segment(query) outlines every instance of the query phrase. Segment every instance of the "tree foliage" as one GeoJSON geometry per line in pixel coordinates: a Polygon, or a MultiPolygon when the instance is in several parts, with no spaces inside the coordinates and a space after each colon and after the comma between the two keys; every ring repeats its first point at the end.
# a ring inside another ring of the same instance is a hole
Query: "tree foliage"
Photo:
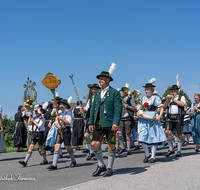
{"type": "Polygon", "coordinates": [[[14,132],[14,130],[15,120],[12,118],[8,118],[6,114],[2,117],[3,127],[3,131],[5,138],[6,144],[7,146],[11,146],[12,140],[12,136],[14,132]]]}
{"type": "MultiPolygon", "coordinates": [[[[184,96],[188,102],[188,106],[191,106],[192,103],[188,95],[182,90],[180,90],[179,94],[180,96],[184,96]]],[[[166,97],[166,96],[171,94],[171,90],[169,89],[173,86],[169,86],[166,90],[164,94],[163,93],[162,97],[166,97]]]]}

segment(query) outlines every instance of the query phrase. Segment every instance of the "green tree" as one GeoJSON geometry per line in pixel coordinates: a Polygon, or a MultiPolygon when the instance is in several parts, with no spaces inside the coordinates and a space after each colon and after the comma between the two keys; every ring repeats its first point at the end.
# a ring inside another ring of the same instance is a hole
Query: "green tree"
{"type": "MultiPolygon", "coordinates": [[[[188,102],[188,106],[191,106],[192,103],[188,95],[182,90],[180,90],[179,94],[180,96],[184,96],[188,102]]],[[[164,94],[163,93],[162,97],[166,97],[166,96],[171,94],[170,88],[173,86],[169,86],[166,90],[164,94]]]]}
{"type": "Polygon", "coordinates": [[[15,120],[12,118],[8,118],[6,114],[2,117],[3,127],[3,128],[5,139],[7,146],[11,146],[12,141],[12,137],[14,130],[15,120]]]}

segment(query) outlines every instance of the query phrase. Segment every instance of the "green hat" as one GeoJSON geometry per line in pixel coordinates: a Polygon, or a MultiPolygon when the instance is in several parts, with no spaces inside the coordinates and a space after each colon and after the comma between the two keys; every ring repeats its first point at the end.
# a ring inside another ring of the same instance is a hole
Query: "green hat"
{"type": "Polygon", "coordinates": [[[61,100],[57,102],[60,103],[58,104],[62,103],[68,106],[68,109],[72,108],[71,107],[68,102],[68,100],[64,99],[61,100]]]}
{"type": "Polygon", "coordinates": [[[141,87],[146,87],[144,88],[149,87],[157,87],[151,83],[146,83],[146,85],[141,87]]]}
{"type": "Polygon", "coordinates": [[[168,90],[172,90],[177,89],[177,90],[180,89],[177,85],[172,85],[172,87],[168,90]]]}
{"type": "Polygon", "coordinates": [[[105,77],[110,78],[110,81],[113,81],[113,79],[109,73],[110,72],[104,71],[103,71],[98,75],[96,77],[98,80],[100,76],[104,76],[105,77]]]}
{"type": "Polygon", "coordinates": [[[87,87],[91,89],[94,88],[100,89],[100,86],[98,84],[94,83],[95,84],[88,84],[87,87]]]}

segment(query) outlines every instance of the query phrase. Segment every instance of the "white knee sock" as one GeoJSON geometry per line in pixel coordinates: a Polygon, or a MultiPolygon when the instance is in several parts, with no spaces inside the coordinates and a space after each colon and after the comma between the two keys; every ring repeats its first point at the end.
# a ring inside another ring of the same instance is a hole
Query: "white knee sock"
{"type": "Polygon", "coordinates": [[[145,152],[145,155],[148,156],[150,155],[148,149],[147,145],[143,143],[141,143],[143,148],[145,152]]]}
{"type": "Polygon", "coordinates": [[[60,155],[63,156],[62,152],[62,148],[60,148],[60,155]]]}
{"type": "Polygon", "coordinates": [[[156,151],[156,145],[152,145],[151,152],[152,153],[151,158],[155,159],[156,151]]]}

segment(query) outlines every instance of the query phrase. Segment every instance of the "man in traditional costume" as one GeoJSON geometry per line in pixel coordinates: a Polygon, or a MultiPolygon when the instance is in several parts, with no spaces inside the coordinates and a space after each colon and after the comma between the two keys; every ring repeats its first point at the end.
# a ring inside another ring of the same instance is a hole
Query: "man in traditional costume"
{"type": "Polygon", "coordinates": [[[113,170],[112,172],[116,152],[115,145],[114,147],[115,142],[116,132],[118,128],[121,117],[122,111],[122,105],[120,92],[109,86],[110,81],[113,81],[112,74],[115,69],[116,64],[112,62],[111,68],[110,66],[109,72],[103,71],[98,75],[96,76],[99,80],[100,89],[96,91],[94,99],[91,113],[89,121],[89,128],[90,132],[93,132],[92,146],[93,146],[94,153],[98,161],[98,165],[96,171],[91,176],[99,176],[103,172],[104,172],[103,176],[105,177],[113,175],[113,170]],[[106,138],[108,147],[108,165],[107,170],[104,163],[102,155],[102,150],[100,144],[101,139],[106,134],[106,138]]]}
{"type": "Polygon", "coordinates": [[[71,139],[71,131],[72,115],[70,111],[68,109],[72,108],[71,107],[66,99],[63,99],[59,101],[58,102],[60,106],[60,110],[62,111],[59,116],[56,117],[55,125],[58,129],[55,146],[53,161],[52,165],[51,165],[46,169],[53,170],[57,170],[57,163],[60,153],[59,151],[62,143],[64,141],[65,146],[69,154],[71,159],[71,163],[70,166],[71,168],[76,166],[76,161],[74,157],[74,153],[73,150],[70,145],[71,139]],[[61,137],[60,129],[61,131],[62,129],[63,139],[61,137]]]}
{"type": "Polygon", "coordinates": [[[117,137],[116,141],[118,141],[121,146],[121,150],[119,150],[118,154],[121,154],[126,151],[124,143],[124,138],[122,134],[122,133],[125,129],[126,134],[127,148],[127,155],[131,155],[132,154],[131,149],[132,138],[131,137],[132,130],[134,125],[133,120],[134,111],[136,111],[135,103],[133,100],[133,98],[128,96],[128,91],[130,91],[132,93],[129,89],[129,84],[126,83],[124,88],[123,86],[120,91],[122,100],[123,108],[121,119],[117,133],[117,137]]]}
{"type": "Polygon", "coordinates": [[[44,136],[43,131],[45,131],[45,126],[44,128],[45,122],[45,118],[42,117],[42,114],[46,113],[45,112],[41,105],[37,104],[34,107],[35,114],[36,116],[32,118],[32,116],[33,114],[31,110],[30,115],[28,121],[28,125],[32,125],[32,134],[30,146],[24,161],[19,161],[19,163],[25,167],[27,166],[28,161],[30,158],[32,154],[32,152],[36,143],[40,144],[39,145],[39,150],[41,153],[42,158],[43,156],[43,161],[39,164],[42,165],[48,164],[48,162],[46,158],[46,152],[44,148],[43,149],[44,136]]]}
{"type": "MultiPolygon", "coordinates": [[[[89,128],[88,121],[90,116],[91,110],[93,103],[95,94],[98,89],[100,89],[99,85],[94,83],[95,84],[90,84],[86,85],[91,89],[92,93],[92,97],[88,99],[86,106],[84,109],[84,110],[86,113],[86,117],[87,123],[86,121],[85,135],[84,135],[86,142],[86,147],[88,148],[89,152],[89,154],[87,158],[85,159],[87,160],[91,160],[93,158],[94,160],[95,155],[93,151],[93,149],[91,145],[90,133],[89,128]]],[[[83,153],[86,153],[84,150],[83,153]]]]}
{"type": "Polygon", "coordinates": [[[181,152],[183,141],[182,132],[182,128],[184,116],[184,107],[186,103],[186,100],[184,96],[180,96],[179,93],[179,89],[181,88],[177,85],[172,85],[171,89],[170,87],[171,93],[172,94],[167,96],[163,107],[164,107],[165,110],[167,108],[166,120],[165,125],[165,133],[166,135],[169,148],[168,152],[164,155],[167,157],[175,153],[173,148],[172,139],[172,132],[175,128],[176,130],[177,135],[178,141],[177,139],[178,145],[178,150],[176,156],[176,157],[180,157],[182,156],[181,152]]]}

